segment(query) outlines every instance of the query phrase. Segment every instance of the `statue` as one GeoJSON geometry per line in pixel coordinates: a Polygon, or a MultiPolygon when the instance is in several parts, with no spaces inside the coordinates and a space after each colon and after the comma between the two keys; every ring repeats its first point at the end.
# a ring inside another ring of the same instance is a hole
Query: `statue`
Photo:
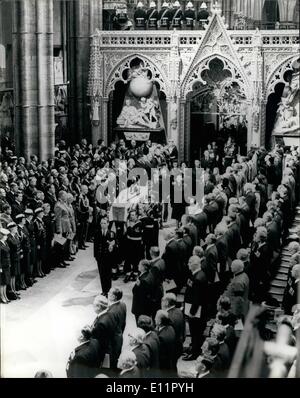
{"type": "Polygon", "coordinates": [[[274,132],[278,132],[287,133],[296,130],[299,126],[299,72],[293,75],[292,79],[290,84],[286,85],[285,89],[283,90],[283,94],[277,112],[277,117],[274,128],[274,132]]]}
{"type": "Polygon", "coordinates": [[[153,129],[157,127],[158,122],[158,118],[156,114],[154,101],[150,98],[147,99],[143,96],[140,101],[140,108],[136,108],[135,106],[131,105],[131,100],[126,98],[125,104],[123,108],[121,113],[117,119],[117,124],[121,127],[137,127],[139,126],[153,129]]]}

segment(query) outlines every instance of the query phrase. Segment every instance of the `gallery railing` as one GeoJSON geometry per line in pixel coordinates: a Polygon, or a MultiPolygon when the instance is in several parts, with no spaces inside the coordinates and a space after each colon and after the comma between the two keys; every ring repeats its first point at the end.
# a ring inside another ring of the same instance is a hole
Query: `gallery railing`
{"type": "MultiPolygon", "coordinates": [[[[154,47],[156,46],[168,48],[172,47],[172,37],[174,37],[174,31],[99,31],[98,38],[99,42],[97,43],[102,47],[134,47],[139,46],[146,47],[154,47]]],[[[298,32],[294,30],[275,30],[273,31],[265,30],[260,31],[262,38],[262,46],[280,46],[299,45],[300,41],[298,32]]],[[[176,31],[179,42],[179,46],[187,47],[199,44],[204,36],[205,32],[203,31],[182,31],[176,31]]],[[[233,31],[228,31],[233,43],[237,45],[243,45],[247,46],[252,45],[254,36],[256,32],[255,30],[250,31],[240,30],[231,30],[233,31]]]]}

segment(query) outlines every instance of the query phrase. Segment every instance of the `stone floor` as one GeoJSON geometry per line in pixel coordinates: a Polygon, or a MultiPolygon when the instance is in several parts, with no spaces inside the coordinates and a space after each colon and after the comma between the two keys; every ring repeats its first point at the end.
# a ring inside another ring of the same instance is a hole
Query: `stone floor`
{"type": "MultiPolygon", "coordinates": [[[[96,264],[92,254],[92,247],[90,243],[87,251],[79,251],[75,261],[65,269],[56,269],[29,289],[21,293],[22,299],[1,307],[2,377],[14,377],[31,378],[38,369],[46,369],[51,371],[55,377],[66,377],[65,368],[69,354],[77,344],[77,340],[81,327],[87,324],[92,324],[95,316],[92,306],[95,296],[102,292],[96,264]]],[[[127,324],[125,332],[125,337],[129,329],[135,326],[135,320],[131,312],[131,294],[133,282],[124,284],[121,278],[112,283],[122,288],[124,300],[127,305],[127,324]]],[[[173,228],[172,224],[160,232],[160,247],[163,251],[164,243],[163,236],[168,229],[173,228]]],[[[183,367],[186,371],[194,365],[186,362],[183,367]]]]}

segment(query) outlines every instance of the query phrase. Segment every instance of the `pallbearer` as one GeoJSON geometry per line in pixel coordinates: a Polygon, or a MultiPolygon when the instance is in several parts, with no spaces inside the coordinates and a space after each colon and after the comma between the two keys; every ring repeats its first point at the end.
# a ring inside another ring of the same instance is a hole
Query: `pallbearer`
{"type": "Polygon", "coordinates": [[[130,210],[129,217],[127,225],[125,253],[125,260],[124,267],[125,277],[124,281],[125,283],[131,280],[135,281],[138,275],[138,266],[139,262],[143,257],[142,234],[142,223],[138,218],[136,210],[130,210]]]}
{"type": "Polygon", "coordinates": [[[161,9],[158,15],[159,24],[159,28],[163,30],[168,30],[171,20],[171,13],[169,8],[169,4],[165,1],[163,4],[161,9]]]}
{"type": "Polygon", "coordinates": [[[146,20],[147,16],[146,11],[142,8],[144,7],[142,2],[138,2],[136,12],[135,10],[134,16],[135,28],[138,30],[144,30],[145,28],[146,20]]]}
{"type": "Polygon", "coordinates": [[[157,4],[153,1],[151,1],[149,10],[147,12],[147,28],[156,30],[157,29],[158,19],[158,13],[156,5],[157,4]]]}
{"type": "Polygon", "coordinates": [[[184,15],[183,17],[186,25],[186,29],[191,30],[195,29],[194,28],[196,16],[195,10],[194,10],[192,2],[188,2],[186,6],[186,10],[184,11],[184,15]]]}

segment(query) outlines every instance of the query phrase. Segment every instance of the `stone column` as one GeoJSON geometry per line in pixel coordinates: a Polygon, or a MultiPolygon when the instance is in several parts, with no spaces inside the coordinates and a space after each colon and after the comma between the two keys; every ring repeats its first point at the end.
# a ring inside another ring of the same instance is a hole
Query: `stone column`
{"type": "Polygon", "coordinates": [[[86,138],[91,139],[91,127],[87,95],[87,88],[89,68],[90,42],[90,37],[96,29],[102,26],[102,1],[94,0],[78,0],[67,3],[68,39],[68,75],[70,83],[69,90],[69,117],[70,129],[72,136],[72,141],[77,142],[82,138],[86,138]]]}
{"type": "Polygon", "coordinates": [[[13,3],[13,50],[14,72],[15,124],[16,147],[18,155],[24,155],[27,159],[32,154],[37,154],[42,161],[53,155],[54,145],[54,92],[53,47],[53,0],[18,0],[13,3]]]}
{"type": "Polygon", "coordinates": [[[15,124],[16,150],[19,155],[23,155],[27,158],[32,154],[38,154],[39,150],[38,124],[37,111],[37,61],[36,56],[37,52],[36,41],[36,0],[20,0],[13,3],[13,71],[14,80],[15,124]]]}
{"type": "Polygon", "coordinates": [[[53,156],[54,150],[54,143],[55,139],[54,134],[55,127],[54,122],[54,81],[53,58],[53,0],[38,0],[36,3],[37,27],[37,72],[38,94],[38,116],[39,138],[39,153],[41,161],[53,156]]]}

